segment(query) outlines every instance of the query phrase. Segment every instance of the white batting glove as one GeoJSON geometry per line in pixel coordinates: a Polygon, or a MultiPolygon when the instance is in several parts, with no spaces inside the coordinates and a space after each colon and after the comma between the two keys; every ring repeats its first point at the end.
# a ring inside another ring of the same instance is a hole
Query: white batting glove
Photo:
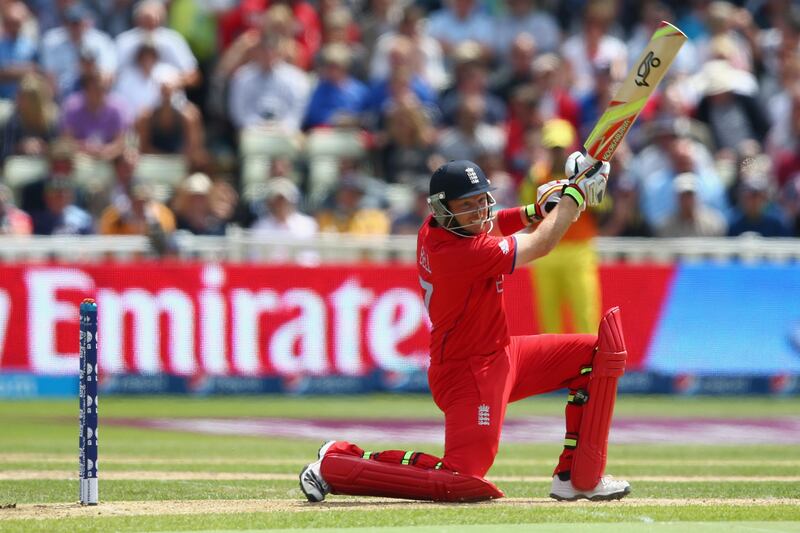
{"type": "Polygon", "coordinates": [[[569,156],[565,165],[565,172],[569,179],[569,183],[564,189],[561,196],[568,195],[576,201],[579,207],[583,208],[587,205],[594,206],[602,203],[610,170],[610,163],[604,162],[590,163],[589,159],[578,150],[569,156]]]}
{"type": "Polygon", "coordinates": [[[565,179],[551,181],[539,186],[537,190],[536,202],[526,206],[526,213],[529,219],[533,222],[541,221],[558,203],[561,200],[562,190],[570,183],[565,179]]]}

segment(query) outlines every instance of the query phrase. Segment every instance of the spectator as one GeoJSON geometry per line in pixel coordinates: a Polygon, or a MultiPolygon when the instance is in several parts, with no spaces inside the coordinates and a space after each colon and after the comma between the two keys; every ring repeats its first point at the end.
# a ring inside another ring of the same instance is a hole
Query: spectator
{"type": "Polygon", "coordinates": [[[303,129],[309,129],[322,126],[352,126],[359,123],[361,113],[365,110],[370,92],[364,84],[349,75],[348,71],[351,59],[350,52],[346,46],[337,43],[325,46],[321,52],[322,56],[318,83],[312,94],[303,123],[303,129]]]}
{"type": "Polygon", "coordinates": [[[656,228],[657,236],[668,238],[693,237],[717,237],[726,235],[726,222],[721,212],[704,204],[698,195],[700,184],[699,177],[688,171],[675,177],[672,186],[676,198],[677,210],[656,228]]]}
{"type": "Polygon", "coordinates": [[[391,229],[391,233],[397,235],[416,235],[425,220],[430,214],[430,209],[428,203],[428,187],[424,182],[420,182],[413,187],[413,204],[408,210],[400,214],[392,221],[391,229]]]}
{"type": "Polygon", "coordinates": [[[317,212],[317,220],[321,232],[343,233],[357,235],[387,235],[390,230],[390,220],[382,210],[363,206],[366,189],[361,179],[355,176],[349,176],[341,179],[334,195],[332,207],[317,212]]]}
{"type": "Polygon", "coordinates": [[[614,72],[611,64],[604,62],[596,62],[593,67],[595,82],[595,86],[579,103],[580,127],[578,131],[581,138],[586,139],[605,110],[612,99],[616,90],[623,79],[620,72],[614,72]]]}
{"type": "MultiPolygon", "coordinates": [[[[268,182],[264,201],[266,211],[255,223],[252,227],[254,237],[264,239],[275,238],[290,239],[294,242],[310,241],[318,232],[318,225],[315,219],[298,211],[298,205],[300,201],[300,191],[292,181],[284,177],[275,177],[268,182]]],[[[291,258],[290,251],[286,246],[274,245],[268,249],[268,259],[275,261],[286,261],[291,258]]],[[[319,261],[316,253],[311,250],[307,250],[297,254],[298,261],[305,264],[313,264],[319,261]]]]}
{"type": "Polygon", "coordinates": [[[728,232],[728,236],[736,236],[744,234],[757,234],[763,237],[788,237],[792,232],[775,206],[770,203],[770,162],[766,156],[758,156],[754,158],[748,158],[743,162],[739,187],[738,203],[732,210],[728,232]]]}
{"type": "Polygon", "coordinates": [[[136,121],[135,128],[139,141],[139,147],[142,153],[153,154],[183,155],[191,168],[205,168],[209,163],[209,157],[204,145],[204,127],[201,114],[197,107],[186,99],[182,93],[174,93],[175,89],[169,84],[161,84],[159,102],[155,108],[145,110],[136,121]]]}
{"type": "Polygon", "coordinates": [[[108,35],[92,27],[89,11],[80,4],[76,3],[65,10],[65,25],[49,30],[42,38],[39,58],[43,69],[55,79],[59,97],[64,98],[73,92],[78,85],[80,74],[80,58],[82,53],[95,59],[97,68],[106,80],[111,80],[116,72],[118,63],[114,43],[108,35]]]}
{"type": "Polygon", "coordinates": [[[31,218],[28,214],[14,206],[12,199],[13,196],[9,188],[5,184],[0,184],[0,235],[30,235],[32,232],[32,223],[31,218]]]}
{"type": "Polygon", "coordinates": [[[16,104],[14,112],[4,126],[0,146],[0,161],[11,155],[23,155],[40,156],[46,154],[49,143],[57,137],[59,131],[58,116],[58,109],[53,99],[49,84],[41,76],[31,73],[23,78],[16,96],[16,104]]]}
{"type": "Polygon", "coordinates": [[[73,204],[75,200],[74,183],[69,176],[54,174],[46,180],[44,188],[44,208],[32,213],[33,233],[39,235],[85,235],[94,233],[92,215],[73,204]]]}
{"type": "Polygon", "coordinates": [[[30,14],[24,4],[18,1],[12,1],[4,6],[2,10],[2,32],[0,36],[0,99],[11,99],[15,97],[20,80],[29,73],[35,70],[36,43],[22,33],[22,28],[30,14]]]}
{"type": "Polygon", "coordinates": [[[227,221],[215,215],[212,209],[212,189],[214,185],[209,177],[202,173],[196,173],[191,175],[181,184],[173,201],[173,211],[176,216],[176,225],[179,230],[184,230],[196,235],[212,235],[221,236],[225,234],[226,230],[225,224],[227,221]]]}
{"type": "Polygon", "coordinates": [[[504,154],[506,167],[517,185],[521,182],[535,160],[539,158],[538,144],[533,140],[539,133],[544,121],[541,116],[538,91],[532,85],[523,85],[516,89],[511,95],[509,103],[509,115],[505,127],[507,139],[504,154]]]}
{"type": "Polygon", "coordinates": [[[713,59],[717,52],[714,48],[724,42],[729,54],[727,58],[735,68],[750,72],[753,70],[753,52],[758,46],[756,42],[757,29],[754,24],[750,14],[745,8],[738,8],[728,1],[714,1],[709,3],[705,22],[707,34],[694,40],[700,61],[705,62],[713,59]]]}
{"type": "Polygon", "coordinates": [[[517,88],[533,82],[532,64],[537,52],[536,40],[529,33],[520,33],[511,41],[507,61],[503,61],[491,82],[492,92],[508,103],[512,94],[517,88]]]}
{"type": "Polygon", "coordinates": [[[454,52],[455,72],[455,86],[441,97],[440,105],[444,124],[451,125],[455,123],[457,110],[462,100],[472,96],[480,96],[485,102],[483,121],[496,126],[506,119],[505,103],[488,91],[488,72],[485,64],[480,55],[479,47],[473,42],[466,42],[458,47],[454,52]]]}
{"type": "Polygon", "coordinates": [[[167,206],[153,199],[151,188],[142,182],[133,181],[126,192],[127,202],[118,201],[106,208],[101,215],[98,225],[100,235],[170,235],[175,229],[176,225],[174,215],[167,206]]]}
{"type": "Polygon", "coordinates": [[[112,37],[116,37],[121,33],[131,28],[133,21],[133,11],[135,0],[87,0],[85,5],[89,6],[95,15],[95,25],[100,29],[112,37]]]}
{"type": "MultiPolygon", "coordinates": [[[[359,28],[354,23],[348,9],[343,7],[339,7],[328,11],[322,16],[323,27],[322,40],[322,49],[331,44],[338,44],[347,48],[350,56],[349,73],[361,81],[366,81],[368,77],[368,52],[362,44],[353,38],[352,30],[359,28]]],[[[318,67],[319,57],[314,65],[318,67]]]]}
{"type": "Polygon", "coordinates": [[[305,73],[296,67],[287,63],[282,59],[284,42],[278,37],[265,37],[256,51],[255,59],[240,69],[232,79],[228,101],[230,118],[238,129],[267,124],[278,124],[288,133],[298,132],[309,97],[309,83],[305,73]]]}
{"type": "Polygon", "coordinates": [[[134,18],[136,27],[119,34],[116,39],[116,48],[121,66],[133,65],[136,61],[137,53],[143,42],[152,42],[157,49],[160,60],[174,67],[180,74],[175,83],[180,88],[194,87],[199,84],[201,79],[197,61],[183,36],[174,30],[163,26],[166,15],[164,4],[159,0],[143,0],[134,7],[134,18]]]}
{"type": "Polygon", "coordinates": [[[387,107],[398,100],[413,94],[420,103],[427,108],[432,117],[439,113],[436,104],[436,94],[423,78],[416,74],[416,69],[414,65],[414,48],[411,40],[403,36],[399,36],[394,39],[388,56],[389,66],[389,73],[386,78],[374,80],[370,89],[369,106],[370,111],[378,118],[377,123],[381,123],[387,107]]]}
{"type": "Polygon", "coordinates": [[[386,118],[385,132],[380,153],[380,174],[386,182],[412,183],[420,177],[427,177],[435,169],[432,165],[435,131],[424,109],[412,94],[396,101],[389,107],[386,118]]]}
{"type": "Polygon", "coordinates": [[[473,41],[478,42],[481,60],[490,60],[494,54],[495,29],[491,17],[481,11],[476,0],[446,0],[443,7],[430,16],[428,28],[429,34],[438,40],[446,56],[451,55],[458,46],[467,41],[473,41]]]}
{"type": "Polygon", "coordinates": [[[403,3],[391,0],[369,0],[360,24],[362,37],[361,41],[368,52],[372,54],[380,37],[386,34],[392,33],[400,21],[403,15],[403,3]]]}
{"type": "MultiPolygon", "coordinates": [[[[634,27],[630,38],[626,43],[629,54],[627,63],[630,69],[641,53],[647,46],[654,32],[662,21],[674,21],[675,17],[669,6],[663,0],[645,0],[641,6],[641,13],[639,21],[634,27]]],[[[696,72],[700,65],[698,53],[691,38],[683,43],[668,72],[670,77],[679,74],[692,74],[696,72]]]]}
{"type": "Polygon", "coordinates": [[[486,103],[482,96],[472,95],[463,99],[458,107],[457,122],[456,126],[447,129],[442,132],[436,151],[446,160],[475,160],[485,153],[502,153],[505,145],[505,135],[502,129],[482,121],[485,114],[486,103]]]}
{"type": "Polygon", "coordinates": [[[569,37],[562,45],[561,52],[565,60],[572,70],[572,96],[578,99],[582,98],[594,88],[594,79],[592,73],[592,64],[596,61],[602,61],[611,64],[613,69],[626,70],[628,55],[626,44],[609,33],[610,27],[616,16],[616,8],[613,0],[590,0],[585,8],[582,28],[579,32],[569,37]]]}
{"type": "Polygon", "coordinates": [[[383,35],[377,41],[370,65],[370,79],[382,79],[388,77],[390,71],[388,58],[396,37],[401,36],[407,37],[413,45],[412,64],[415,74],[420,76],[433,88],[438,91],[444,89],[448,83],[449,77],[444,64],[444,58],[441,46],[426,30],[424,14],[418,6],[412,4],[405,7],[397,30],[383,35]]]}
{"type": "Polygon", "coordinates": [[[543,120],[559,118],[569,121],[578,131],[581,121],[579,105],[570,93],[570,88],[567,76],[568,66],[557,56],[553,54],[543,54],[535,59],[532,66],[534,81],[534,87],[539,95],[539,112],[543,120]]]}
{"type": "Polygon", "coordinates": [[[709,76],[703,96],[698,105],[696,112],[697,119],[708,126],[715,142],[717,153],[721,150],[738,152],[745,143],[756,142],[760,147],[771,126],[766,118],[766,114],[754,96],[738,92],[737,73],[728,63],[719,60],[711,64],[706,64],[705,68],[709,76]],[[709,70],[712,65],[717,66],[713,70],[709,70]]]}
{"type": "Polygon", "coordinates": [[[20,207],[23,211],[32,214],[45,209],[45,185],[51,177],[58,178],[70,179],[73,172],[73,164],[74,144],[64,139],[57,139],[50,144],[46,153],[49,163],[49,171],[48,175],[23,185],[19,191],[20,207]]]}
{"type": "Polygon", "coordinates": [[[507,0],[507,6],[508,12],[498,19],[495,26],[496,42],[495,46],[498,54],[504,57],[508,56],[517,38],[524,33],[535,37],[538,50],[547,53],[556,53],[561,43],[560,29],[554,16],[536,3],[543,3],[532,0],[507,0]]]}
{"type": "Polygon", "coordinates": [[[179,86],[180,72],[174,67],[160,60],[158,51],[153,41],[142,41],[136,52],[134,62],[123,66],[120,70],[113,92],[128,104],[128,110],[132,117],[138,117],[145,111],[153,108],[160,103],[162,95],[162,85],[169,85],[177,89],[177,94],[174,89],[169,91],[177,96],[184,95],[179,86]]]}
{"type": "Polygon", "coordinates": [[[653,231],[645,219],[640,209],[639,192],[636,181],[627,176],[621,176],[613,179],[614,188],[610,195],[611,199],[610,209],[604,213],[600,224],[599,235],[617,237],[653,237],[653,231]]]}
{"type": "Polygon", "coordinates": [[[112,160],[122,151],[124,144],[124,134],[128,127],[129,123],[122,104],[116,97],[108,95],[106,82],[98,72],[86,74],[81,81],[82,92],[72,95],[65,103],[63,109],[63,126],[66,137],[75,141],[78,150],[92,157],[105,160],[112,160]]]}

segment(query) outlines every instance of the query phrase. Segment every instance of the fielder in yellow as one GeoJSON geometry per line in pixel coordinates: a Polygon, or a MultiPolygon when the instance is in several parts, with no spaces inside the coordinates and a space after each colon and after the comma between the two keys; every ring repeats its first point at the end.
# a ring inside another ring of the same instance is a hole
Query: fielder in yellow
{"type": "MultiPolygon", "coordinates": [[[[597,224],[595,214],[586,210],[570,228],[555,249],[549,254],[536,260],[531,269],[536,307],[541,333],[566,333],[561,312],[565,307],[570,314],[575,333],[593,333],[600,318],[600,292],[597,254],[592,241],[597,234],[597,224]]],[[[550,181],[566,178],[564,171],[568,151],[576,144],[576,132],[568,121],[561,119],[550,119],[543,124],[541,144],[546,150],[544,157],[538,158],[520,187],[520,196],[523,206],[536,200],[537,187],[550,181]]]]}

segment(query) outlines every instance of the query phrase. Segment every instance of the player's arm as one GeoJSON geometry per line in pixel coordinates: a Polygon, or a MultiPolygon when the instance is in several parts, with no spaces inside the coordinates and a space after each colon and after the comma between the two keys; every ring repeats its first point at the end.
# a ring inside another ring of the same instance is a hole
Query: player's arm
{"type": "Polygon", "coordinates": [[[563,186],[560,199],[555,207],[531,234],[520,234],[516,236],[517,244],[515,267],[526,264],[549,253],[557,244],[580,213],[588,205],[596,205],[601,202],[605,191],[610,166],[607,162],[595,165],[590,169],[586,169],[587,159],[579,152],[575,152],[567,160],[567,172],[570,177],[567,184],[563,186]]]}
{"type": "Polygon", "coordinates": [[[553,180],[538,187],[536,199],[534,203],[524,206],[500,210],[497,214],[497,222],[491,233],[498,236],[507,236],[515,234],[523,229],[542,221],[545,217],[555,206],[559,202],[563,188],[570,183],[565,179],[560,180],[553,180]]]}

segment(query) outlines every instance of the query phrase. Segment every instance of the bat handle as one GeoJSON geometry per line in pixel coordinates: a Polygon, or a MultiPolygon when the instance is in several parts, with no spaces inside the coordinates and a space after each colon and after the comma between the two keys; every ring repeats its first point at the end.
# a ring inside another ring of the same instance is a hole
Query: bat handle
{"type": "Polygon", "coordinates": [[[586,154],[583,162],[584,170],[576,176],[575,180],[585,177],[589,177],[595,173],[602,167],[603,161],[595,159],[592,155],[586,154]]]}

